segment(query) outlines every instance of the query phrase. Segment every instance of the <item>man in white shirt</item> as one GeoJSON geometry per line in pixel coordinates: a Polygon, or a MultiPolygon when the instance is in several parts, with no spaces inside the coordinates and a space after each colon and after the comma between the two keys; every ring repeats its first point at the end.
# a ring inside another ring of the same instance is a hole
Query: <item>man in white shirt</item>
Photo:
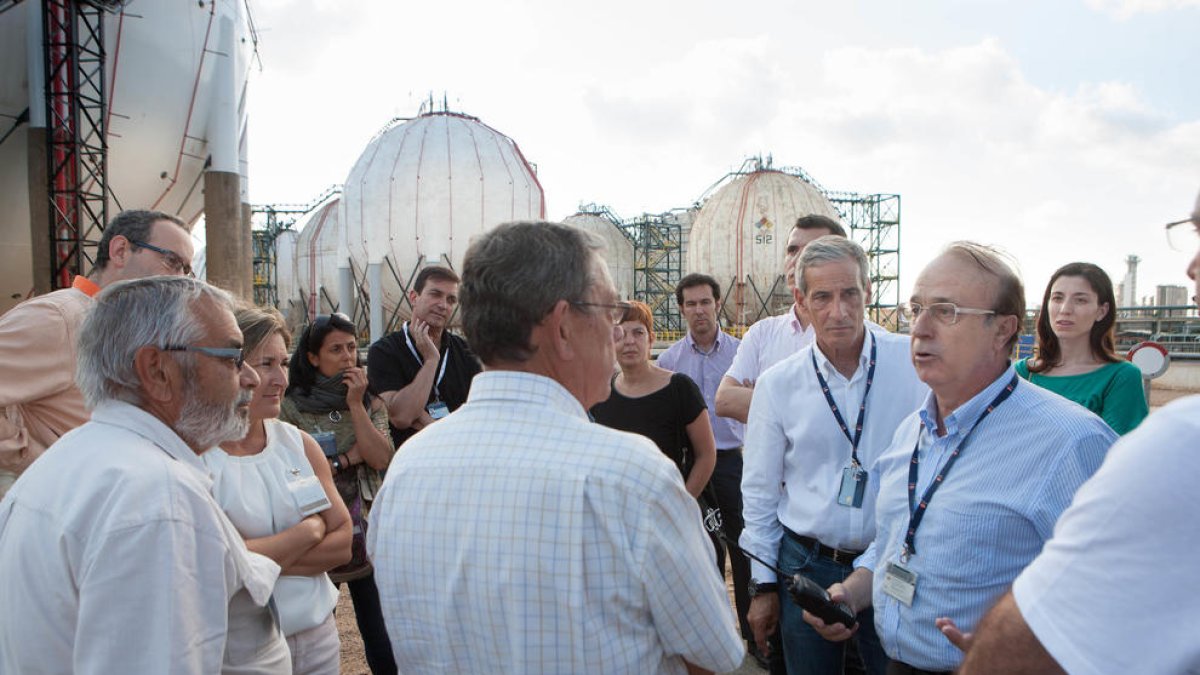
{"type": "MultiPolygon", "coordinates": [[[[768,369],[759,380],[750,410],[742,487],[745,525],[740,543],[745,550],[791,574],[800,573],[824,588],[843,580],[853,571],[852,562],[874,539],[875,477],[866,471],[889,445],[897,425],[920,405],[929,390],[918,379],[909,356],[909,337],[867,330],[863,316],[871,294],[866,255],[861,246],[843,237],[825,236],[810,243],[798,259],[795,272],[797,304],[811,320],[816,342],[768,369]]],[[[769,566],[752,560],[754,584],[749,620],[761,650],[769,636],[780,625],[788,674],[841,672],[844,644],[827,642],[803,620],[801,608],[790,601],[784,583],[769,566]]],[[[874,630],[870,609],[859,614],[859,651],[869,673],[883,673],[887,661],[874,630]]]]}
{"type": "MultiPolygon", "coordinates": [[[[756,379],[771,366],[796,353],[813,342],[813,334],[801,309],[798,300],[786,313],[756,321],[744,335],[736,357],[721,382],[716,395],[716,414],[746,423],[756,379]]],[[[796,296],[794,271],[797,259],[810,242],[823,236],[832,235],[846,237],[845,229],[834,219],[819,215],[807,215],[799,218],[792,228],[785,254],[783,273],[788,289],[796,296]]]]}
{"type": "Polygon", "coordinates": [[[259,383],[254,370],[242,362],[242,338],[227,294],[192,278],[159,276],[113,284],[98,295],[79,332],[77,382],[93,418],[55,443],[18,479],[0,506],[0,673],[291,673],[289,650],[266,606],[280,569],[272,560],[251,552],[210,494],[211,481],[198,455],[210,447],[246,435],[251,390],[259,383]],[[252,603],[263,608],[258,624],[243,626],[235,635],[227,630],[231,603],[252,603]]]}
{"type": "MultiPolygon", "coordinates": [[[[1053,672],[1136,672],[1175,673],[1200,671],[1200,642],[1194,624],[1200,609],[1200,579],[1192,566],[1200,546],[1196,518],[1200,511],[1200,495],[1195,484],[1200,471],[1200,395],[1177,400],[1151,415],[1139,428],[1116,443],[1096,475],[1082,486],[1055,526],[1054,535],[1036,559],[1017,578],[1011,589],[984,618],[962,665],[962,673],[1053,672]]],[[[1186,272],[1195,284],[1194,303],[1200,295],[1200,195],[1190,217],[1167,225],[1172,244],[1178,250],[1196,251],[1186,272]]],[[[966,648],[972,639],[946,624],[942,631],[966,648]]]]}
{"type": "Polygon", "coordinates": [[[695,500],[687,493],[677,469],[647,438],[590,423],[586,409],[609,397],[615,338],[627,307],[620,302],[597,246],[586,233],[560,224],[521,221],[498,226],[473,241],[464,259],[461,290],[462,323],[469,342],[487,368],[474,379],[467,402],[457,411],[413,436],[395,457],[374,506],[367,540],[398,667],[405,673],[684,673],[689,665],[722,672],[737,668],[745,653],[695,500]]]}

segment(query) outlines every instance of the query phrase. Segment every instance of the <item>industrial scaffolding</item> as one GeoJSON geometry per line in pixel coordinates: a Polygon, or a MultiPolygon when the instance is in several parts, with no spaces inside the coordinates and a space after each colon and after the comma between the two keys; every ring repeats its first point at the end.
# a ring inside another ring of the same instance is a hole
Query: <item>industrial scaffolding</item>
{"type": "Polygon", "coordinates": [[[268,204],[252,206],[253,269],[252,273],[255,305],[266,307],[278,307],[280,302],[278,295],[278,266],[276,242],[281,232],[288,230],[302,217],[326,202],[333,196],[341,193],[341,186],[335,185],[330,187],[310,204],[268,204]]]}
{"type": "Polygon", "coordinates": [[[899,276],[900,272],[900,194],[879,194],[863,195],[846,192],[825,192],[827,196],[851,229],[851,237],[863,246],[868,258],[872,296],[868,311],[872,320],[890,330],[896,331],[899,326],[898,310],[900,302],[899,276]]]}

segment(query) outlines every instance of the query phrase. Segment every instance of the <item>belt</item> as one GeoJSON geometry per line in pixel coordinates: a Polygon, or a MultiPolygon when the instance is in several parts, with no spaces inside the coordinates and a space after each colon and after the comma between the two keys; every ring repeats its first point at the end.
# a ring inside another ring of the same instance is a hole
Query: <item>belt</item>
{"type": "Polygon", "coordinates": [[[952,671],[931,671],[914,667],[908,664],[896,661],[889,660],[886,669],[886,675],[952,675],[952,671]]]}
{"type": "Polygon", "coordinates": [[[743,449],[742,446],[734,446],[736,447],[724,448],[718,448],[717,452],[729,452],[740,451],[743,449]]]}
{"type": "Polygon", "coordinates": [[[784,526],[784,532],[795,541],[809,548],[815,548],[820,556],[844,565],[851,565],[853,562],[862,552],[849,551],[826,546],[813,538],[797,534],[784,526]]]}

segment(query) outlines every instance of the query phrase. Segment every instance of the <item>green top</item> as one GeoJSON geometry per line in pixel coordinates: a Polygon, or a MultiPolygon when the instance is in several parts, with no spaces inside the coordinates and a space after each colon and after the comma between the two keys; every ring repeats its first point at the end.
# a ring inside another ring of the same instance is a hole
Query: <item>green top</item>
{"type": "Polygon", "coordinates": [[[1015,368],[1020,376],[1039,386],[1080,404],[1101,417],[1116,432],[1122,435],[1131,431],[1149,414],[1143,386],[1141,371],[1132,363],[1125,361],[1106,364],[1091,372],[1075,375],[1055,376],[1029,372],[1026,358],[1016,362],[1015,368]]]}

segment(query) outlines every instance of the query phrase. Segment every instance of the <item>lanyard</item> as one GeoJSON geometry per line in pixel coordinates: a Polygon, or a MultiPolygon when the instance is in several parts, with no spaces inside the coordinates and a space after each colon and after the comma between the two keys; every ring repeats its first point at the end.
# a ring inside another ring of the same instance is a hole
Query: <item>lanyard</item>
{"type": "MultiPolygon", "coordinates": [[[[449,358],[449,345],[447,345],[445,350],[441,357],[441,366],[434,385],[434,389],[433,393],[436,400],[440,400],[440,384],[444,377],[449,358]]],[[[404,322],[403,329],[406,342],[408,348],[419,364],[423,365],[423,360],[412,341],[409,332],[409,322],[404,322]]]]}
{"type": "Polygon", "coordinates": [[[1011,395],[1018,383],[1019,377],[1015,374],[1006,386],[986,408],[952,452],[941,471],[935,477],[923,495],[920,502],[914,505],[914,500],[918,478],[919,456],[919,436],[913,452],[909,470],[908,495],[910,518],[901,555],[901,561],[906,563],[910,556],[916,553],[914,541],[916,531],[935,492],[940,486],[961,453],[963,448],[974,431],[985,418],[1011,395]]]}
{"type": "Polygon", "coordinates": [[[865,417],[867,399],[871,389],[876,365],[876,340],[874,335],[867,331],[871,340],[871,348],[869,358],[869,365],[866,377],[866,385],[859,411],[854,435],[852,436],[832,396],[827,382],[819,370],[815,357],[816,345],[810,353],[813,367],[828,405],[843,433],[850,442],[852,450],[851,460],[853,466],[857,468],[861,466],[856,452],[862,435],[865,417]]]}

